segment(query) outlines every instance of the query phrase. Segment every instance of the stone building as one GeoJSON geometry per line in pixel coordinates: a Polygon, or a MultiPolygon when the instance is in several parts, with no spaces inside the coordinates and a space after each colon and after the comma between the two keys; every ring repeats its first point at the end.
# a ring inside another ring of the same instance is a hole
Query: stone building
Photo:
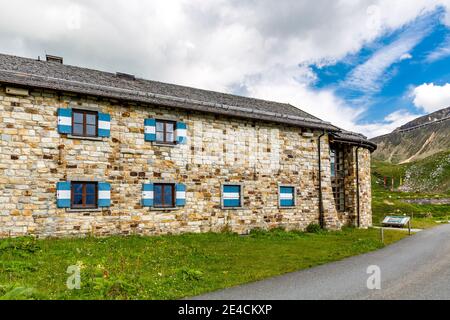
{"type": "Polygon", "coordinates": [[[60,58],[50,56],[44,61],[0,54],[0,237],[32,235],[41,237],[83,235],[138,234],[150,235],[187,232],[230,231],[245,233],[254,228],[270,228],[303,229],[312,223],[320,223],[324,228],[337,229],[347,224],[365,228],[371,225],[370,153],[377,147],[362,135],[344,131],[291,105],[139,79],[129,74],[104,72],[67,65],[60,58]]]}

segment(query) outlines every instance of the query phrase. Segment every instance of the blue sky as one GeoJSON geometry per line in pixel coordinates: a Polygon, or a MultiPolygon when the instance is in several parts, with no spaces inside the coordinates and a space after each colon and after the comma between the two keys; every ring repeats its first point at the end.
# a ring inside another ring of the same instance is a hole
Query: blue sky
{"type": "Polygon", "coordinates": [[[155,0],[151,1],[129,0],[109,0],[107,6],[103,0],[14,0],[0,0],[0,52],[34,58],[48,54],[64,56],[64,63],[113,72],[119,71],[134,74],[138,77],[288,103],[345,129],[360,132],[370,137],[387,133],[418,116],[450,106],[450,0],[282,0],[155,0]]]}
{"type": "MultiPolygon", "coordinates": [[[[412,90],[425,83],[432,83],[437,86],[443,86],[450,81],[450,29],[441,23],[445,11],[441,8],[418,19],[397,30],[386,34],[365,46],[356,54],[347,56],[333,64],[322,67],[310,66],[317,75],[317,81],[313,84],[316,89],[333,88],[338,96],[353,105],[359,105],[367,110],[359,120],[360,123],[368,123],[381,121],[390,114],[396,111],[405,111],[415,115],[433,111],[433,108],[423,108],[414,104],[412,90]],[[394,61],[384,69],[381,77],[377,77],[367,85],[355,86],[346,82],[346,79],[351,78],[354,71],[369,60],[377,53],[381,52],[391,45],[411,36],[417,37],[410,44],[410,50],[405,50],[403,57],[394,61]],[[440,48],[447,52],[433,58],[433,54],[436,55],[440,48]]],[[[442,105],[435,108],[444,108],[450,105],[442,105]]]]}

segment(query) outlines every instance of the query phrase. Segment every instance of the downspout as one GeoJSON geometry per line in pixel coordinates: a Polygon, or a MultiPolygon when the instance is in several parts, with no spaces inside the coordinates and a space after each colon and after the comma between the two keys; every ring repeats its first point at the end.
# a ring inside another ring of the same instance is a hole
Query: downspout
{"type": "Polygon", "coordinates": [[[361,147],[362,146],[358,146],[356,149],[355,153],[356,159],[356,188],[357,208],[357,227],[360,228],[360,191],[359,172],[359,158],[358,151],[361,147]]]}
{"type": "Polygon", "coordinates": [[[321,176],[322,176],[321,172],[322,168],[321,163],[321,139],[326,133],[324,130],[323,132],[318,138],[318,163],[319,191],[319,223],[322,229],[323,227],[324,229],[324,211],[323,204],[322,187],[322,183],[321,176]]]}

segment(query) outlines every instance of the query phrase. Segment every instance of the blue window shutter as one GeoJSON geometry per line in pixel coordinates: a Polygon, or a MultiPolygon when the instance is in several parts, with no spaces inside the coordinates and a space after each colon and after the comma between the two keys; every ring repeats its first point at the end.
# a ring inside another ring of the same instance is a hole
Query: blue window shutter
{"type": "Polygon", "coordinates": [[[147,207],[152,207],[153,205],[153,201],[154,197],[153,192],[153,184],[149,183],[150,184],[143,184],[142,191],[142,206],[147,207]]]}
{"type": "Polygon", "coordinates": [[[183,122],[177,122],[176,125],[176,138],[177,143],[182,144],[186,144],[187,140],[187,125],[183,122]]]}
{"type": "Polygon", "coordinates": [[[72,109],[68,108],[59,108],[57,112],[58,123],[57,128],[58,126],[58,132],[60,133],[67,134],[71,134],[72,132],[72,109]]]}
{"type": "Polygon", "coordinates": [[[280,198],[280,206],[285,207],[291,207],[295,206],[295,194],[294,196],[295,189],[296,188],[292,187],[281,186],[280,189],[279,200],[280,198]]]}
{"type": "Polygon", "coordinates": [[[241,205],[241,186],[237,185],[224,185],[223,188],[223,206],[226,207],[240,207],[241,205]]]}
{"type": "Polygon", "coordinates": [[[57,207],[60,208],[70,208],[71,206],[71,183],[69,182],[57,182],[57,207]]]}
{"type": "Polygon", "coordinates": [[[156,141],[156,120],[154,119],[145,119],[144,124],[144,128],[145,136],[144,134],[145,141],[156,141]]]}
{"type": "Polygon", "coordinates": [[[185,206],[186,202],[186,186],[183,184],[176,184],[176,206],[185,206]]]}
{"type": "Polygon", "coordinates": [[[99,113],[98,116],[98,136],[101,137],[110,137],[110,122],[111,118],[109,114],[101,113],[99,113]]]}
{"type": "Polygon", "coordinates": [[[111,205],[111,187],[109,183],[100,183],[99,181],[98,186],[98,206],[101,207],[110,207],[111,205]]]}

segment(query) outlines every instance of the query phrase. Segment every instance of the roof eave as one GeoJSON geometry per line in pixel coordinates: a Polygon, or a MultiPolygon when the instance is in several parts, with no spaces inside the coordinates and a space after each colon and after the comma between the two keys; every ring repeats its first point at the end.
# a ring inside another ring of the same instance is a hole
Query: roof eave
{"type": "Polygon", "coordinates": [[[374,143],[366,139],[364,139],[354,136],[356,137],[345,136],[345,137],[333,135],[334,141],[335,141],[343,143],[347,143],[352,145],[361,146],[361,147],[366,148],[370,150],[370,152],[374,152],[377,148],[377,144],[374,143]]]}
{"type": "Polygon", "coordinates": [[[74,84],[70,87],[56,80],[52,81],[44,81],[41,79],[33,79],[29,76],[17,74],[13,77],[10,74],[6,77],[0,70],[0,83],[45,89],[95,96],[133,102],[149,103],[189,110],[219,114],[248,119],[259,120],[293,125],[305,128],[325,130],[331,132],[337,132],[341,130],[327,122],[319,121],[312,121],[293,119],[293,117],[285,116],[275,117],[254,111],[250,112],[246,111],[239,107],[223,108],[218,108],[209,106],[205,103],[188,103],[186,99],[176,98],[170,100],[158,98],[156,94],[138,94],[124,93],[118,94],[114,92],[91,87],[87,84],[74,84]]]}

